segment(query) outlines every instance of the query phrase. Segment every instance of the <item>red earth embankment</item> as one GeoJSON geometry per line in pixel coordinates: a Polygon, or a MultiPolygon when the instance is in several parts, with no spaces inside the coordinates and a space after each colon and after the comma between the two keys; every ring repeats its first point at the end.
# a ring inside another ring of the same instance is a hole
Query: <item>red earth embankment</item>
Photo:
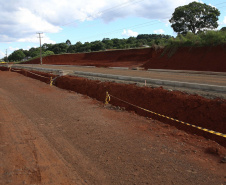
{"type": "MultiPolygon", "coordinates": [[[[107,91],[112,95],[130,103],[161,114],[192,124],[205,128],[223,133],[226,133],[225,121],[226,119],[226,101],[218,99],[212,100],[208,99],[198,96],[185,94],[181,92],[172,92],[165,90],[161,88],[157,88],[139,87],[134,85],[111,83],[113,82],[102,82],[90,80],[83,78],[74,77],[68,76],[67,76],[56,79],[56,86],[64,89],[68,89],[79,93],[84,94],[101,101],[105,101],[106,91],[107,91]]],[[[140,115],[161,121],[177,127],[178,128],[194,134],[200,135],[212,140],[216,141],[222,145],[226,146],[226,139],[222,137],[208,133],[186,125],[152,114],[118,100],[111,96],[111,104],[116,106],[125,107],[126,110],[133,111],[140,115]]]]}
{"type": "MultiPolygon", "coordinates": [[[[65,76],[56,78],[55,85],[60,88],[70,90],[89,96],[98,100],[104,102],[107,90],[111,95],[133,104],[155,112],[164,115],[198,126],[226,134],[226,129],[225,125],[226,123],[226,100],[217,99],[213,100],[204,98],[196,95],[190,95],[175,91],[171,92],[161,88],[139,87],[134,85],[111,83],[113,82],[103,82],[91,80],[83,78],[68,76],[65,76]]],[[[220,144],[226,146],[225,138],[182,124],[150,113],[111,97],[111,104],[116,106],[125,107],[126,110],[131,111],[143,116],[152,118],[177,127],[178,128],[187,132],[203,136],[209,139],[214,140],[220,144]]],[[[27,76],[44,81],[44,82],[49,83],[49,79],[42,79],[41,77],[33,75],[23,70],[20,73],[27,76]]],[[[55,76],[39,72],[34,72],[47,77],[55,76]]]]}
{"type": "Polygon", "coordinates": [[[158,69],[163,69],[184,70],[209,71],[224,72],[226,72],[226,61],[225,63],[226,55],[226,45],[218,45],[220,46],[197,47],[193,47],[165,48],[165,49],[159,57],[150,59],[150,61],[144,64],[143,67],[147,68],[158,69]]]}
{"type": "MultiPolygon", "coordinates": [[[[67,65],[83,65],[87,66],[108,67],[129,67],[140,66],[144,64],[151,58],[152,58],[162,51],[156,51],[152,48],[148,48],[144,49],[139,49],[121,50],[117,50],[101,52],[84,53],[72,54],[55,55],[49,56],[43,58],[43,64],[48,64],[67,65]]],[[[28,64],[36,64],[40,63],[40,59],[36,59],[25,63],[28,64]]]]}
{"type": "MultiPolygon", "coordinates": [[[[56,55],[48,56],[43,58],[43,64],[71,65],[83,65],[87,66],[108,67],[139,67],[141,66],[147,69],[161,69],[184,70],[207,71],[226,72],[226,64],[225,60],[226,56],[226,45],[218,45],[220,46],[196,47],[183,47],[175,48],[155,49],[151,48],[139,49],[119,50],[100,52],[85,53],[56,55]]],[[[40,63],[39,58],[25,63],[30,64],[36,64],[40,63]]]]}

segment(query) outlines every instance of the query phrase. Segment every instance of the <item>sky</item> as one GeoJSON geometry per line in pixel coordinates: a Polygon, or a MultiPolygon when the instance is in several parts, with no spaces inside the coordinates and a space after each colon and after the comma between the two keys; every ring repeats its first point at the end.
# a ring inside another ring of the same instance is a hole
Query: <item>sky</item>
{"type": "MultiPolygon", "coordinates": [[[[6,49],[8,55],[14,51],[20,49],[28,50],[32,47],[39,47],[39,39],[37,33],[41,33],[42,38],[41,39],[42,44],[47,43],[52,43],[52,44],[64,42],[69,39],[73,45],[78,42],[89,42],[106,38],[127,38],[131,36],[135,37],[139,34],[166,34],[176,36],[176,34],[171,27],[169,21],[176,7],[188,4],[194,0],[113,0],[100,0],[96,1],[92,0],[6,0],[0,0],[0,58],[6,57],[6,49]]],[[[226,26],[226,0],[195,0],[213,6],[214,6],[220,10],[221,14],[219,18],[219,29],[226,26]]]]}

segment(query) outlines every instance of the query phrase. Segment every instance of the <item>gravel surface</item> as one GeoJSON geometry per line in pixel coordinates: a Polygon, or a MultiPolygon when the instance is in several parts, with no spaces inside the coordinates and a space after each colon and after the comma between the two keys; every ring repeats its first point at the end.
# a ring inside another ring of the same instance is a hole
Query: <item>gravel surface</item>
{"type": "MultiPolygon", "coordinates": [[[[174,87],[170,86],[162,85],[163,89],[165,89],[171,91],[180,91],[188,94],[192,94],[197,95],[210,99],[215,99],[217,98],[226,99],[226,93],[219,92],[209,91],[194,89],[185,88],[179,87],[174,87]]],[[[107,82],[112,82],[128,84],[136,84],[138,86],[145,87],[143,86],[151,87],[155,87],[153,88],[159,87],[159,85],[147,83],[146,82],[146,86],[145,83],[136,83],[127,81],[119,80],[112,79],[114,80],[112,80],[108,78],[93,77],[91,76],[78,75],[76,74],[75,76],[87,78],[91,80],[97,80],[107,82]]]]}
{"type": "Polygon", "coordinates": [[[115,184],[208,184],[217,185],[225,183],[225,163],[219,163],[226,154],[226,149],[212,141],[207,140],[202,137],[191,135],[163,123],[136,115],[132,112],[126,112],[116,107],[106,106],[97,101],[70,91],[63,90],[36,80],[14,73],[0,71],[0,133],[1,151],[0,180],[1,184],[115,184]]]}
{"type": "Polygon", "coordinates": [[[200,71],[200,74],[186,73],[175,73],[170,71],[166,72],[155,71],[135,70],[130,70],[114,69],[97,67],[93,67],[73,66],[50,65],[34,65],[29,64],[31,65],[21,65],[24,66],[29,66],[46,68],[55,69],[69,70],[76,71],[90,72],[97,73],[109,74],[127,76],[140,77],[158,79],[176,81],[188,82],[193,83],[199,83],[213,85],[217,85],[221,86],[222,85],[226,86],[226,82],[225,73],[220,74],[216,75],[205,74],[205,71],[203,75],[200,71]]]}
{"type": "MultiPolygon", "coordinates": [[[[226,82],[225,73],[219,73],[217,74],[213,72],[213,74],[209,73],[210,74],[204,74],[207,72],[200,72],[200,74],[186,73],[177,73],[170,71],[164,70],[166,71],[153,71],[133,70],[117,69],[88,67],[78,66],[45,65],[39,65],[29,64],[23,66],[26,66],[39,67],[55,69],[60,69],[68,71],[78,71],[98,73],[118,75],[127,76],[139,77],[157,79],[164,80],[179,81],[181,82],[196,83],[214,85],[222,86],[226,86],[226,82]]],[[[226,93],[220,92],[208,91],[193,89],[177,87],[167,86],[164,85],[163,88],[168,90],[172,90],[181,91],[190,94],[195,94],[211,99],[219,98],[226,99],[226,93]]],[[[112,80],[104,78],[85,76],[79,75],[75,75],[85,77],[91,79],[103,81],[113,81],[119,83],[133,83],[134,85],[134,82],[130,82],[121,80],[112,80]]],[[[159,85],[153,84],[147,84],[148,86],[155,87],[159,87],[159,85]]],[[[139,86],[144,86],[144,83],[135,83],[139,86]]]]}

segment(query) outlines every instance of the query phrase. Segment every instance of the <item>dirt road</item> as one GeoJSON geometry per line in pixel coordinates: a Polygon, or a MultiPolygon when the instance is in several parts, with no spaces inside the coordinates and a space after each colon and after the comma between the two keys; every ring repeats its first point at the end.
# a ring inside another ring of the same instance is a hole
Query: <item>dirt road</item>
{"type": "Polygon", "coordinates": [[[84,96],[50,86],[37,80],[31,79],[16,73],[0,71],[0,137],[1,157],[0,171],[1,175],[0,184],[105,184],[222,184],[226,183],[225,169],[225,163],[220,163],[221,158],[226,155],[226,149],[213,142],[197,136],[191,135],[163,123],[138,116],[133,113],[122,111],[110,106],[105,107],[102,103],[84,96]]]}

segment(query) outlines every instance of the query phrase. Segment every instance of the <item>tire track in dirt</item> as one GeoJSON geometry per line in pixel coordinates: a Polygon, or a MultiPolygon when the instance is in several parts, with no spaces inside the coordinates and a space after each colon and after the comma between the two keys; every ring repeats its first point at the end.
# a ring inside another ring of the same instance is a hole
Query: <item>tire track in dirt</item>
{"type": "Polygon", "coordinates": [[[57,152],[51,148],[45,138],[37,129],[34,125],[36,125],[31,120],[26,118],[21,109],[13,105],[16,103],[15,98],[12,99],[9,94],[0,89],[0,98],[1,102],[0,107],[1,125],[1,159],[3,162],[3,168],[0,170],[2,175],[2,181],[6,183],[13,184],[19,184],[23,183],[28,184],[57,184],[55,183],[64,184],[85,184],[76,174],[71,172],[70,168],[60,157],[60,155],[56,155],[57,152]],[[64,173],[67,172],[67,175],[64,173]]]}

